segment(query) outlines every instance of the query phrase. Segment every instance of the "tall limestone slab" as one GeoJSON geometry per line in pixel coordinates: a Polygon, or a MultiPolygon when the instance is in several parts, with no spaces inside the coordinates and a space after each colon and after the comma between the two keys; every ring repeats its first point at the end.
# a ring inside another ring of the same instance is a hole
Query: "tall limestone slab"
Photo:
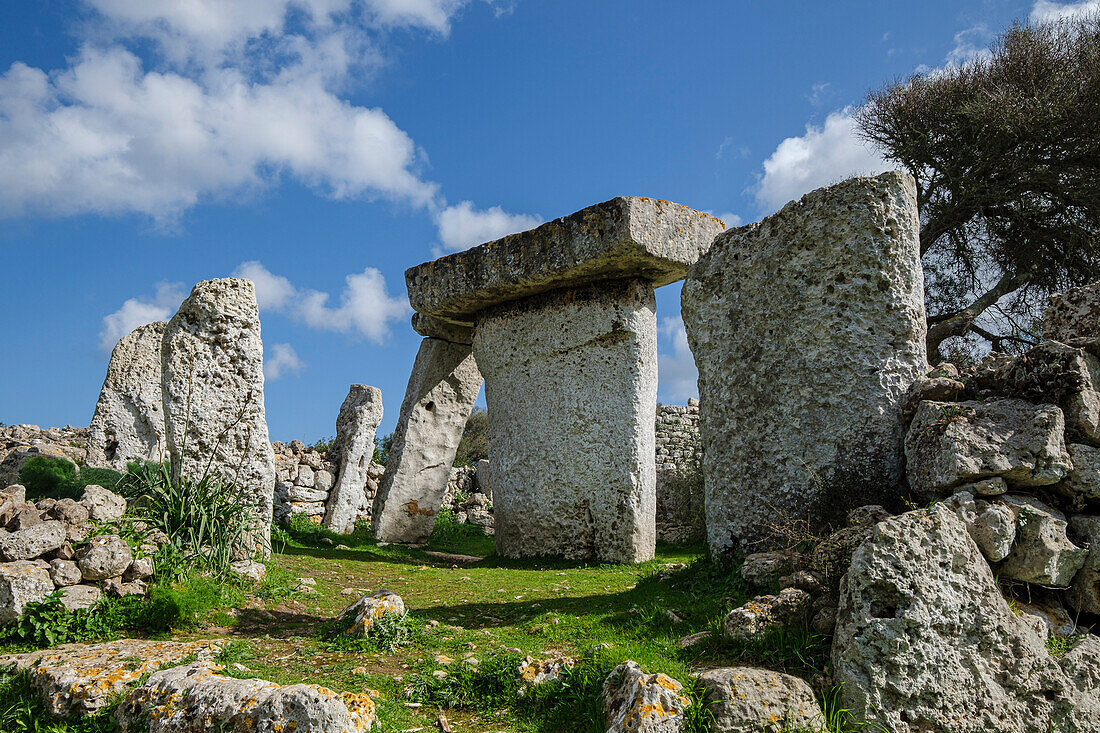
{"type": "Polygon", "coordinates": [[[138,328],[120,340],[112,351],[106,375],[89,429],[87,464],[93,466],[108,467],[125,472],[126,462],[138,459],[161,461],[167,457],[161,386],[161,343],[167,322],[156,322],[138,328]]]}
{"type": "Polygon", "coordinates": [[[508,557],[549,555],[634,563],[653,557],[655,531],[654,425],[656,404],[656,327],[653,288],[680,280],[724,226],[718,219],[677,204],[648,198],[624,197],[598,204],[530,230],[426,263],[405,272],[412,308],[439,321],[474,326],[473,353],[486,380],[497,551],[508,557]]]}
{"type": "Polygon", "coordinates": [[[162,341],[162,386],[167,445],[174,476],[201,477],[209,469],[237,482],[241,501],[253,507],[256,523],[254,549],[268,553],[275,478],[274,459],[265,416],[264,398],[263,353],[259,317],[253,282],[243,278],[212,279],[198,283],[167,326],[162,341]]]}
{"type": "Polygon", "coordinates": [[[851,507],[895,500],[902,477],[902,425],[899,403],[911,382],[926,372],[925,317],[914,180],[895,171],[872,178],[856,178],[812,192],[759,223],[724,232],[691,270],[682,290],[682,310],[688,338],[699,372],[700,428],[703,444],[708,541],[716,556],[767,539],[773,526],[796,519],[823,522],[851,507]]]}
{"type": "Polygon", "coordinates": [[[376,494],[372,511],[372,535],[382,541],[415,543],[425,540],[431,533],[446,490],[451,468],[465,425],[481,387],[482,378],[471,352],[470,329],[445,325],[414,315],[414,327],[422,334],[426,334],[417,353],[401,409],[385,469],[376,494]]]}
{"type": "Polygon", "coordinates": [[[366,385],[352,384],[339,412],[336,425],[336,447],[339,457],[339,475],[329,496],[323,526],[331,531],[346,534],[352,532],[360,507],[365,504],[369,466],[374,453],[376,432],[383,416],[382,393],[378,388],[366,385]]]}

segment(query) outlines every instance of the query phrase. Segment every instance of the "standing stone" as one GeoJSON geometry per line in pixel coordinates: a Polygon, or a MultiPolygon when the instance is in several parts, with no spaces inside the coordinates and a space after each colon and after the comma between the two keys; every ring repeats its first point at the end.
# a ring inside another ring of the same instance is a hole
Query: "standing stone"
{"type": "Polygon", "coordinates": [[[1088,285],[1069,289],[1065,292],[1051,295],[1049,305],[1041,321],[1040,328],[1044,340],[1065,342],[1074,338],[1100,338],[1100,281],[1088,285]]]}
{"type": "Polygon", "coordinates": [[[358,513],[365,500],[369,465],[374,454],[376,432],[383,415],[382,391],[375,387],[357,384],[351,386],[349,393],[341,406],[336,425],[336,444],[339,454],[339,475],[335,486],[328,495],[327,509],[323,524],[325,528],[338,533],[348,534],[353,530],[358,513]]]}
{"type": "Polygon", "coordinates": [[[769,538],[770,527],[795,519],[838,520],[847,509],[864,504],[896,504],[902,480],[900,405],[911,383],[926,372],[924,292],[918,240],[919,223],[914,180],[895,171],[872,178],[856,178],[812,192],[759,223],[726,231],[690,271],[680,296],[687,335],[699,372],[700,412],[709,546],[717,556],[769,538]]]}
{"type": "Polygon", "coordinates": [[[657,381],[655,302],[653,288],[643,281],[625,280],[544,294],[487,310],[477,322],[473,351],[485,377],[490,430],[490,459],[494,473],[495,544],[503,556],[554,555],[569,558],[594,558],[609,562],[639,562],[651,558],[655,547],[655,508],[654,429],[657,381]]]}
{"type": "Polygon", "coordinates": [[[255,517],[254,544],[246,550],[268,553],[275,476],[273,453],[268,434],[264,404],[263,352],[259,316],[253,282],[243,279],[231,278],[203,281],[196,285],[166,328],[162,344],[162,381],[167,443],[174,477],[200,478],[209,468],[234,481],[241,501],[251,507],[255,517]]]}
{"type": "Polygon", "coordinates": [[[647,198],[623,197],[590,207],[535,228],[415,267],[405,273],[411,303],[418,312],[443,321],[474,326],[473,353],[486,379],[496,546],[506,556],[552,555],[631,563],[651,558],[654,548],[656,337],[653,288],[680,280],[724,226],[719,220],[681,205],[647,198]]]}
{"type": "Polygon", "coordinates": [[[106,375],[89,429],[87,465],[104,466],[125,472],[127,461],[138,459],[156,461],[164,460],[166,452],[161,383],[161,345],[167,322],[155,322],[138,328],[118,342],[112,351],[106,375]]]}
{"type": "Polygon", "coordinates": [[[471,352],[469,330],[465,329],[466,344],[430,337],[424,338],[416,356],[384,472],[375,497],[372,513],[372,532],[375,539],[392,542],[421,542],[430,535],[446,490],[450,472],[462,433],[481,387],[482,378],[471,352]]]}

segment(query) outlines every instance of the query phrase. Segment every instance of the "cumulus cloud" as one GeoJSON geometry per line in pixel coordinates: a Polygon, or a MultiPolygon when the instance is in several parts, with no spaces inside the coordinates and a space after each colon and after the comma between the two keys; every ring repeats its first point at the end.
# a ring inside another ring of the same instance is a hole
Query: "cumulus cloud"
{"type": "Polygon", "coordinates": [[[764,170],[755,191],[756,202],[763,210],[772,211],[810,191],[858,174],[872,175],[894,168],[877,151],[857,137],[853,108],[847,107],[829,114],[822,126],[807,124],[804,135],[785,138],[764,162],[764,170]]]}
{"type": "Polygon", "coordinates": [[[668,318],[662,318],[658,330],[659,336],[666,340],[672,352],[658,352],[658,389],[662,399],[672,402],[682,402],[698,396],[698,372],[686,336],[686,330],[681,317],[677,316],[668,318]]]}
{"type": "Polygon", "coordinates": [[[272,381],[277,379],[286,374],[298,374],[304,369],[305,365],[290,344],[282,343],[274,343],[265,346],[263,370],[265,380],[272,381]]]}
{"type": "Polygon", "coordinates": [[[954,45],[945,58],[947,68],[964,66],[977,60],[990,57],[989,43],[993,35],[985,24],[981,24],[956,33],[954,37],[954,45]]]}
{"type": "Polygon", "coordinates": [[[731,212],[726,212],[715,215],[725,224],[727,229],[738,227],[742,225],[743,221],[741,216],[731,212]]]}
{"type": "Polygon", "coordinates": [[[315,290],[296,288],[286,277],[273,274],[259,261],[250,261],[241,264],[234,272],[233,276],[251,279],[256,285],[258,303],[262,310],[282,313],[297,321],[317,330],[359,334],[371,341],[381,344],[390,334],[390,323],[407,318],[411,311],[404,299],[389,295],[384,277],[377,269],[368,267],[363,272],[349,275],[345,278],[345,286],[336,305],[329,305],[331,294],[315,290]]]}
{"type": "Polygon", "coordinates": [[[475,209],[471,201],[463,201],[458,204],[444,208],[435,216],[440,240],[446,250],[455,251],[462,250],[514,233],[532,228],[542,223],[541,217],[524,214],[512,214],[505,212],[499,205],[482,210],[475,209]]]}
{"type": "Polygon", "coordinates": [[[1100,13],[1100,0],[1083,0],[1079,2],[1062,3],[1049,0],[1038,0],[1033,6],[1030,16],[1031,20],[1037,22],[1046,22],[1064,20],[1071,20],[1100,13]]]}
{"type": "Polygon", "coordinates": [[[182,283],[160,282],[155,287],[155,293],[151,296],[140,296],[126,300],[118,310],[104,317],[100,334],[100,347],[105,351],[110,351],[121,338],[141,326],[158,321],[167,320],[173,315],[187,295],[182,283]]]}

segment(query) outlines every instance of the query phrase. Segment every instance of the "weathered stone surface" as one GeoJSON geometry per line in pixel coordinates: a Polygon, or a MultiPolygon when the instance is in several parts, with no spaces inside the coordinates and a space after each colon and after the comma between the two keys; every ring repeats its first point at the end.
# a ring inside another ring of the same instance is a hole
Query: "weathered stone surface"
{"type": "Polygon", "coordinates": [[[118,342],[112,351],[106,375],[89,429],[87,465],[106,466],[125,472],[127,461],[138,459],[160,461],[167,458],[161,385],[161,345],[167,322],[156,322],[138,328],[118,342]]]}
{"type": "Polygon", "coordinates": [[[428,338],[435,338],[458,344],[472,344],[473,330],[470,326],[461,325],[445,321],[420,313],[414,312],[411,320],[413,329],[422,336],[428,338]]]}
{"type": "Polygon", "coordinates": [[[60,559],[55,559],[50,562],[50,577],[54,584],[59,587],[72,586],[80,583],[82,579],[82,575],[80,570],[76,563],[70,560],[60,559]]]}
{"type": "Polygon", "coordinates": [[[789,575],[802,566],[806,564],[805,558],[795,553],[789,552],[763,552],[749,554],[745,558],[740,570],[741,577],[752,586],[763,587],[774,583],[782,576],[789,575]]]}
{"type": "Polygon", "coordinates": [[[0,656],[0,669],[13,664],[18,671],[28,671],[32,686],[51,715],[58,718],[73,715],[92,715],[110,703],[115,696],[123,692],[145,674],[179,663],[186,658],[194,656],[203,661],[211,659],[221,650],[222,640],[187,642],[153,641],[125,639],[93,645],[73,644],[22,654],[0,656]]]}
{"type": "Polygon", "coordinates": [[[86,547],[78,552],[77,564],[84,579],[94,581],[120,577],[130,565],[132,561],[132,553],[127,542],[117,535],[104,535],[93,538],[86,547]]]}
{"type": "Polygon", "coordinates": [[[59,548],[66,540],[66,529],[64,523],[56,520],[49,520],[24,529],[0,536],[0,559],[7,561],[26,560],[38,557],[59,548]]]}
{"type": "Polygon", "coordinates": [[[250,280],[231,278],[199,282],[167,325],[162,344],[162,383],[167,444],[175,473],[197,478],[209,468],[236,482],[240,501],[252,507],[256,522],[249,551],[268,552],[274,488],[274,461],[265,416],[262,342],[254,286],[250,280]]]}
{"type": "Polygon", "coordinates": [[[405,606],[401,597],[390,591],[383,589],[372,594],[363,596],[343,610],[337,618],[337,623],[346,634],[363,636],[368,635],[376,620],[389,613],[401,616],[405,614],[405,606]]]}
{"type": "Polygon", "coordinates": [[[858,718],[896,733],[953,733],[991,731],[1045,733],[1051,730],[1092,732],[1096,728],[1074,724],[1074,706],[1087,704],[1045,649],[1040,638],[1015,616],[997,587],[991,569],[959,519],[948,507],[938,504],[929,509],[911,512],[877,524],[870,539],[857,550],[841,588],[841,601],[832,654],[836,680],[840,685],[840,707],[850,708],[858,718]]]}
{"type": "Polygon", "coordinates": [[[1078,638],[1060,661],[1060,666],[1068,678],[1075,697],[1075,705],[1068,715],[1070,720],[1066,729],[1083,733],[1094,733],[1100,729],[1100,637],[1094,634],[1084,634],[1078,638]]]}
{"type": "Polygon", "coordinates": [[[71,498],[63,498],[48,509],[48,515],[69,525],[82,525],[88,522],[90,515],[88,509],[71,498]]]}
{"type": "Polygon", "coordinates": [[[726,231],[690,271],[680,296],[687,335],[699,372],[700,410],[709,546],[717,555],[770,537],[772,525],[787,519],[824,520],[860,504],[895,502],[901,486],[901,404],[912,382],[926,373],[925,317],[914,180],[896,171],[873,178],[857,178],[810,193],[762,222],[726,231]]]}
{"type": "Polygon", "coordinates": [[[992,504],[983,500],[976,500],[971,493],[964,491],[958,491],[943,503],[951,508],[966,526],[969,533],[981,550],[986,559],[993,563],[1006,559],[1016,539],[1016,513],[1007,505],[998,503],[992,504]]]}
{"type": "Polygon", "coordinates": [[[803,590],[791,587],[783,589],[776,595],[766,595],[758,596],[728,613],[723,622],[723,633],[730,640],[740,642],[760,640],[771,630],[790,626],[804,620],[810,608],[811,596],[803,590]]]}
{"type": "Polygon", "coordinates": [[[909,388],[904,399],[903,414],[903,420],[907,422],[911,420],[921,402],[926,401],[949,402],[957,401],[965,391],[965,384],[959,380],[947,377],[937,377],[923,376],[916,380],[909,388]]]}
{"type": "Polygon", "coordinates": [[[375,447],[375,434],[383,416],[382,392],[374,387],[356,384],[351,386],[348,395],[341,406],[336,425],[336,444],[339,454],[340,473],[335,486],[328,498],[326,514],[322,524],[331,531],[345,534],[352,532],[360,508],[364,503],[369,467],[375,447]]]}
{"type": "Polygon", "coordinates": [[[826,721],[809,685],[797,677],[768,670],[745,667],[711,669],[698,676],[705,692],[706,706],[713,716],[712,729],[717,733],[781,733],[792,730],[826,731],[826,721]]]}
{"type": "Polygon", "coordinates": [[[80,584],[65,587],[61,589],[61,603],[69,612],[93,607],[99,602],[102,596],[102,590],[94,585],[80,584]]]}
{"type": "Polygon", "coordinates": [[[1063,437],[1065,425],[1062,410],[1052,405],[1035,405],[1017,398],[992,401],[952,403],[923,402],[918,409],[905,440],[905,450],[910,487],[921,497],[936,497],[961,484],[995,476],[1003,477],[1010,485],[1031,486],[1055,484],[1068,474],[1071,465],[1063,437]]]}
{"type": "Polygon", "coordinates": [[[655,299],[652,286],[640,280],[601,282],[582,288],[547,293],[493,308],[479,315],[472,349],[485,380],[490,430],[489,458],[493,467],[494,526],[497,552],[508,557],[547,555],[617,562],[641,562],[652,557],[655,544],[655,453],[654,432],[657,380],[655,299]]]}
{"type": "Polygon", "coordinates": [[[127,507],[125,499],[121,496],[101,486],[95,485],[85,487],[80,503],[87,511],[90,520],[97,522],[110,522],[117,521],[122,518],[127,507]]]}
{"type": "Polygon", "coordinates": [[[199,662],[156,672],[122,702],[117,711],[120,732],[125,733],[273,733],[295,731],[302,733],[360,733],[376,729],[378,722],[373,701],[368,694],[336,693],[321,686],[300,684],[285,687],[260,679],[237,679],[219,674],[220,666],[199,662]]]}
{"type": "Polygon", "coordinates": [[[425,263],[405,272],[411,306],[418,312],[458,323],[471,323],[476,313],[494,305],[557,289],[577,287],[598,280],[638,278],[658,287],[682,279],[688,267],[693,264],[725,227],[720,220],[678,204],[648,198],[620,197],[582,210],[527,231],[425,263]]]}
{"type": "Polygon", "coordinates": [[[1100,500],[1100,448],[1082,444],[1068,444],[1067,450],[1071,460],[1072,466],[1065,480],[1059,487],[1071,496],[1088,501],[1095,501],[1100,500]]]}
{"type": "Polygon", "coordinates": [[[632,660],[628,660],[613,669],[603,683],[602,704],[608,733],[680,733],[686,721],[685,710],[691,705],[691,701],[681,693],[682,684],[663,673],[647,674],[632,660]]]}
{"type": "Polygon", "coordinates": [[[576,663],[576,658],[567,656],[560,656],[544,659],[537,659],[529,655],[521,660],[517,668],[517,672],[524,685],[529,687],[559,679],[565,671],[573,668],[576,663]]]}
{"type": "Polygon", "coordinates": [[[1049,304],[1040,324],[1040,330],[1044,340],[1051,340],[1063,342],[1075,338],[1100,337],[1100,281],[1089,285],[1073,288],[1061,293],[1051,295],[1049,304]]]}
{"type": "Polygon", "coordinates": [[[482,379],[469,345],[452,343],[434,338],[424,338],[418,351],[402,405],[387,463],[374,500],[372,515],[372,533],[375,539],[392,542],[421,542],[430,535],[446,490],[452,464],[464,428],[480,389],[482,379]]]}
{"type": "Polygon", "coordinates": [[[41,602],[54,588],[49,572],[49,566],[43,561],[20,560],[12,562],[0,563],[0,623],[6,623],[16,620],[23,612],[29,603],[41,602]]]}
{"type": "Polygon", "coordinates": [[[1015,541],[1010,552],[998,569],[999,576],[1047,586],[1067,587],[1088,556],[1088,551],[1073,544],[1066,535],[1067,523],[1063,514],[1032,497],[1020,495],[1004,495],[1000,500],[1013,511],[1017,528],[1015,541]]]}
{"type": "Polygon", "coordinates": [[[1100,614],[1100,516],[1077,515],[1070,518],[1069,527],[1076,537],[1087,546],[1088,554],[1084,563],[1073,579],[1072,584],[1066,595],[1066,602],[1078,612],[1085,613],[1100,614]]]}
{"type": "Polygon", "coordinates": [[[266,574],[266,566],[262,563],[253,560],[247,559],[231,563],[231,570],[240,577],[248,579],[257,582],[263,579],[266,574]]]}
{"type": "Polygon", "coordinates": [[[996,477],[980,480],[973,483],[962,485],[956,488],[957,492],[965,491],[980,497],[987,497],[1000,495],[1005,493],[1009,490],[1007,483],[1002,477],[996,477]]]}

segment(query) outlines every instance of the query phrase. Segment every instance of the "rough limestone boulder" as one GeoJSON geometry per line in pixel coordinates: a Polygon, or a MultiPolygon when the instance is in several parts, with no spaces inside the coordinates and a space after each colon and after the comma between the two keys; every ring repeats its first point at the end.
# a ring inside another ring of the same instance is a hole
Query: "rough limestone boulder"
{"type": "Polygon", "coordinates": [[[1056,488],[1077,501],[1084,503],[1100,501],[1100,448],[1081,444],[1071,444],[1066,446],[1072,462],[1072,467],[1064,482],[1056,488]]]}
{"type": "Polygon", "coordinates": [[[776,595],[757,596],[740,607],[732,610],[727,614],[723,622],[723,631],[726,638],[736,642],[747,642],[761,640],[770,630],[791,626],[804,619],[810,608],[812,598],[806,591],[797,588],[789,587],[782,590],[776,595]]]}
{"type": "Polygon", "coordinates": [[[718,733],[783,733],[791,730],[826,731],[826,721],[809,685],[799,678],[769,670],[744,667],[711,669],[698,676],[705,692],[706,707],[713,716],[712,730],[718,733]]]}
{"type": "Polygon", "coordinates": [[[969,491],[958,491],[943,503],[952,509],[966,526],[968,531],[981,550],[986,559],[992,562],[998,562],[1005,559],[1011,551],[1016,538],[1017,519],[1015,511],[1005,504],[991,503],[980,499],[976,500],[969,491]]]}
{"type": "Polygon", "coordinates": [[[95,485],[88,485],[85,490],[79,503],[87,510],[89,519],[96,522],[112,522],[120,520],[126,511],[127,505],[123,497],[101,486],[95,485]]]}
{"type": "Polygon", "coordinates": [[[26,560],[32,559],[57,549],[66,542],[67,533],[65,524],[56,520],[50,520],[45,522],[40,522],[24,529],[0,536],[0,559],[7,561],[26,560]]]}
{"type": "Polygon", "coordinates": [[[856,552],[841,587],[841,600],[832,653],[836,681],[840,684],[841,707],[850,708],[858,718],[896,733],[974,733],[989,731],[1040,733],[1096,731],[1095,722],[1085,726],[1079,723],[1100,712],[1094,698],[1080,692],[1046,650],[1040,637],[1014,614],[999,591],[993,573],[961,521],[948,507],[938,504],[929,509],[910,512],[878,524],[870,537],[856,552]]]}
{"type": "Polygon", "coordinates": [[[39,560],[32,561],[22,560],[13,562],[0,563],[0,624],[14,621],[23,613],[29,603],[41,602],[55,589],[50,577],[48,564],[39,560]]]}
{"type": "Polygon", "coordinates": [[[58,558],[50,561],[50,576],[55,585],[59,587],[72,586],[80,583],[82,579],[82,574],[77,564],[73,561],[58,558]]]}
{"type": "Polygon", "coordinates": [[[388,613],[403,617],[406,611],[403,601],[396,593],[383,589],[369,595],[365,595],[344,609],[337,618],[337,624],[346,634],[364,636],[369,634],[376,620],[381,618],[388,613]]]}
{"type": "Polygon", "coordinates": [[[21,654],[0,656],[0,670],[14,664],[16,670],[28,672],[32,687],[51,715],[60,717],[93,715],[147,674],[182,663],[186,659],[197,659],[201,662],[212,660],[224,643],[221,639],[190,642],[155,641],[124,639],[98,644],[73,644],[21,654]]]}
{"type": "Polygon", "coordinates": [[[252,550],[268,554],[275,477],[273,453],[265,416],[262,339],[254,286],[250,280],[231,278],[199,282],[167,325],[162,342],[162,384],[167,445],[174,472],[197,479],[210,468],[235,482],[241,502],[252,507],[255,519],[252,550]]]}
{"type": "Polygon", "coordinates": [[[283,686],[260,679],[237,679],[218,674],[220,668],[207,663],[193,663],[156,672],[121,703],[116,713],[121,733],[271,733],[286,732],[363,733],[377,728],[378,722],[373,700],[367,694],[337,693],[320,686],[303,684],[283,686]]]}
{"type": "Polygon", "coordinates": [[[77,564],[84,579],[94,581],[120,577],[132,563],[132,552],[127,542],[117,535],[105,535],[95,537],[78,553],[77,564]]]}
{"type": "Polygon", "coordinates": [[[1022,486],[1039,486],[1057,483],[1067,475],[1071,466],[1063,436],[1065,425],[1062,410],[1052,405],[1035,405],[1017,398],[988,402],[969,401],[960,403],[922,402],[918,409],[905,439],[905,452],[910,486],[920,497],[937,498],[958,485],[998,475],[1011,484],[1022,486]]]}
{"type": "Polygon", "coordinates": [[[1088,555],[1083,565],[1074,577],[1071,587],[1067,593],[1066,600],[1069,605],[1080,613],[1100,614],[1100,516],[1089,516],[1079,515],[1071,518],[1069,525],[1075,536],[1088,547],[1088,555]]]}
{"type": "Polygon", "coordinates": [[[1050,296],[1050,302],[1040,324],[1043,339],[1064,342],[1074,338],[1100,337],[1100,281],[1089,285],[1073,288],[1050,296]]]}
{"type": "Polygon", "coordinates": [[[777,581],[780,577],[788,575],[806,564],[806,559],[797,553],[787,552],[762,552],[749,554],[745,557],[739,572],[744,580],[752,586],[761,587],[769,586],[777,581]]]}
{"type": "Polygon", "coordinates": [[[614,668],[603,683],[602,701],[607,733],[679,733],[685,725],[685,711],[692,702],[681,693],[682,684],[662,673],[647,674],[631,659],[614,668]]]}
{"type": "Polygon", "coordinates": [[[1010,552],[998,568],[998,574],[1003,577],[1054,587],[1067,587],[1088,556],[1088,551],[1072,543],[1067,536],[1067,523],[1063,514],[1032,497],[1020,495],[1005,495],[1001,500],[1013,511],[1017,528],[1015,541],[1010,552]]]}
{"type": "MultiPolygon", "coordinates": [[[[383,416],[382,391],[372,386],[355,384],[350,387],[349,394],[341,405],[336,424],[336,445],[339,452],[339,475],[328,499],[323,526],[331,531],[346,534],[352,531],[361,506],[367,501],[365,496],[369,469],[375,447],[375,434],[383,416]]],[[[291,500],[295,500],[292,489],[291,500]]]]}
{"type": "Polygon", "coordinates": [[[60,600],[62,604],[69,612],[90,608],[96,605],[102,598],[102,589],[93,585],[79,584],[61,588],[60,600]]]}
{"type": "Polygon", "coordinates": [[[547,682],[557,680],[567,671],[572,669],[576,663],[576,658],[568,656],[559,656],[543,659],[539,659],[528,655],[523,658],[517,666],[517,673],[525,687],[532,687],[547,682]]]}
{"type": "Polygon", "coordinates": [[[161,461],[167,456],[166,450],[161,385],[161,345],[167,322],[156,322],[138,328],[118,342],[112,351],[106,375],[89,429],[87,464],[93,466],[108,466],[125,472],[127,461],[138,459],[161,461]]]}
{"type": "Polygon", "coordinates": [[[911,384],[926,373],[924,288],[918,241],[919,220],[914,180],[895,171],[872,178],[856,178],[812,192],[759,223],[725,231],[690,270],[680,295],[687,337],[699,371],[700,416],[709,546],[718,555],[770,537],[771,527],[788,519],[842,519],[844,511],[861,504],[891,504],[899,498],[902,481],[902,403],[911,384]]]}

